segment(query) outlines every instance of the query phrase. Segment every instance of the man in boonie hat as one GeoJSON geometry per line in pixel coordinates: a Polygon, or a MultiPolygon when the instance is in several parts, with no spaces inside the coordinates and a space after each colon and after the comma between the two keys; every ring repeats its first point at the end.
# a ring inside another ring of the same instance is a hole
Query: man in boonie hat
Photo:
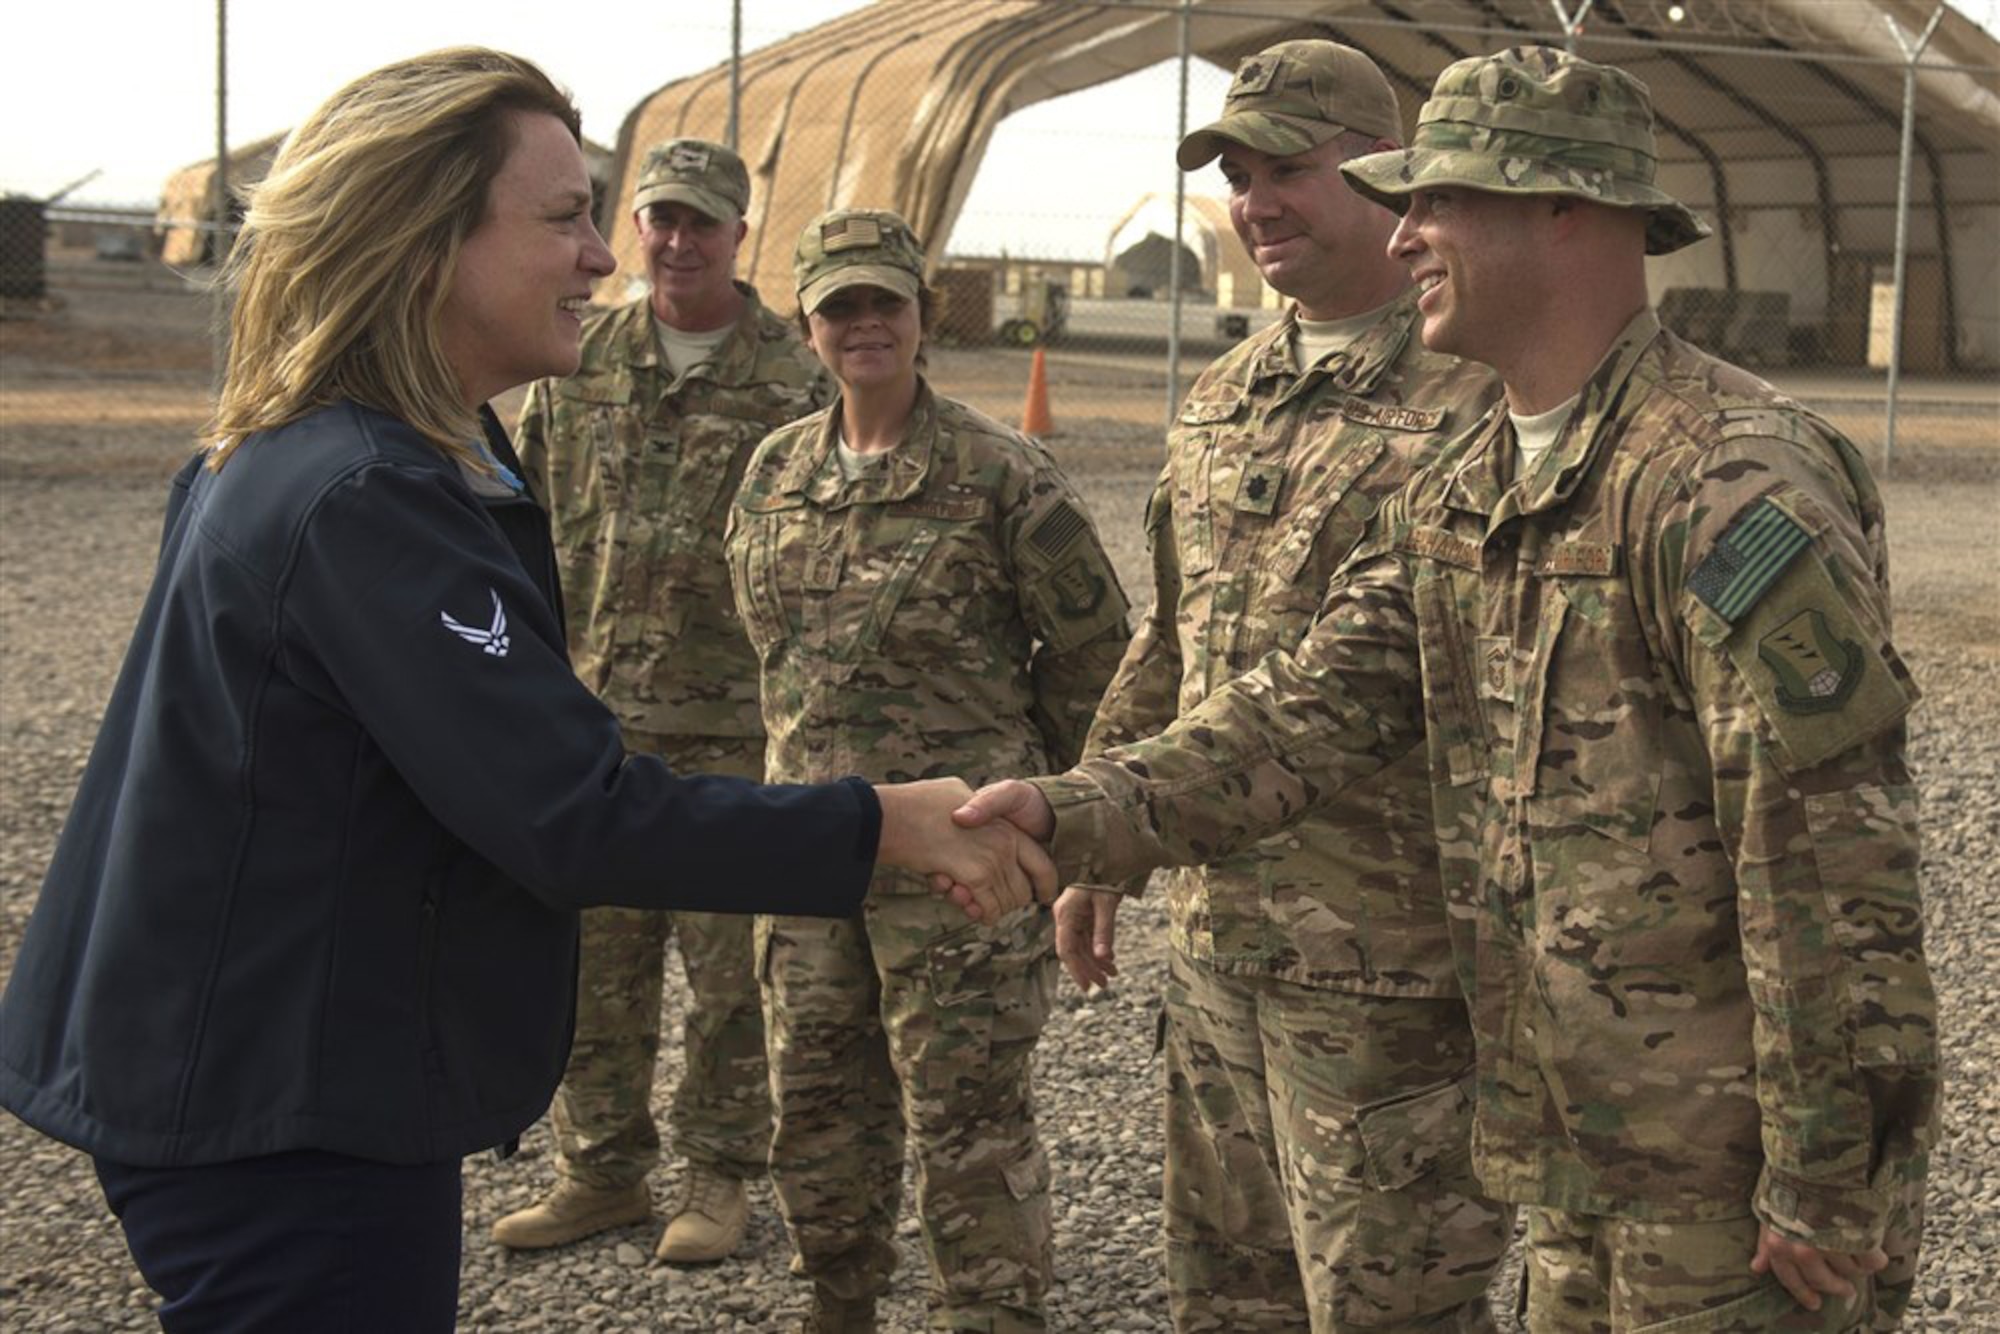
{"type": "Polygon", "coordinates": [[[1892,1328],[1909,1298],[1937,1091],[1933,999],[1917,930],[1916,843],[1901,721],[1916,692],[1889,645],[1881,502],[1854,447],[1767,384],[1665,333],[1648,303],[1644,255],[1673,253],[1710,231],[1660,187],[1649,90],[1629,73],[1544,47],[1457,61],[1440,75],[1410,147],[1344,163],[1355,188],[1405,214],[1391,247],[1420,285],[1425,343],[1498,368],[1509,402],[1456,454],[1435,527],[1478,547],[1516,533],[1521,554],[1487,570],[1481,599],[1518,617],[1467,621],[1468,644],[1555,645],[1546,667],[1495,657],[1479,694],[1510,699],[1540,734],[1540,758],[1517,752],[1509,792],[1574,804],[1530,809],[1519,862],[1535,867],[1526,910],[1511,898],[1481,926],[1506,946],[1479,953],[1480,1177],[1496,1194],[1528,1205],[1529,1327],[1630,1329],[1712,1307],[1733,1313],[1689,1329],[1892,1328]],[[1814,981],[1853,966],[1871,973],[1868,1001],[1814,981]],[[1872,791],[1906,814],[1888,822],[1864,819],[1872,791]],[[1640,870],[1649,857],[1680,890],[1664,898],[1640,870]],[[1842,851],[1828,812],[1836,807],[1856,844],[1842,851]],[[1613,853],[1620,826],[1646,850],[1613,853]],[[1698,782],[1659,775],[1692,761],[1698,782]]]}
{"type": "MultiPolygon", "coordinates": [[[[1117,880],[1153,864],[1213,859],[1320,809],[1415,746],[1426,752],[1446,885],[1478,1045],[1474,1167],[1490,1194],[1525,1206],[1526,1327],[1538,1334],[1639,1331],[1885,1330],[1900,1323],[1914,1287],[1925,1172],[1939,1107],[1936,1003],[1923,953],[1918,802],[1908,765],[1906,719],[1917,692],[1891,642],[1883,503],[1858,450],[1832,427],[1757,378],[1665,332],[1649,305],[1644,258],[1696,241],[1704,230],[1656,182],[1648,91],[1623,71],[1530,46],[1456,63],[1441,74],[1410,148],[1344,163],[1356,186],[1406,211],[1391,245],[1420,286],[1424,341],[1500,369],[1508,400],[1382,506],[1370,533],[1314,605],[1305,640],[1209,692],[1198,714],[1152,740],[1117,746],[1065,775],[987,788],[959,818],[1006,818],[1052,844],[1064,880],[1117,880]]],[[[1360,1108],[1369,1179],[1433,1170],[1401,1152],[1379,1108],[1360,1108]]]]}
{"type": "MultiPolygon", "coordinates": [[[[585,317],[579,371],[532,387],[518,426],[518,451],[550,511],[576,669],[622,720],[628,750],[661,755],[677,770],[763,779],[765,747],[754,654],[734,614],[722,544],[730,481],[765,434],[829,401],[832,391],[815,357],[734,273],[751,195],[744,161],[725,145],[685,137],[655,146],[644,157],[631,199],[646,281],[629,301],[585,317]]],[[[668,1263],[716,1262],[736,1250],[748,1228],[748,1180],[763,1176],[772,1132],[764,1033],[749,917],[607,908],[583,912],[575,1044],[552,1110],[556,1183],[541,1199],[496,1221],[494,1240],[511,1249],[553,1248],[651,1215],[648,1177],[661,1155],[651,1104],[668,936],[676,938],[691,997],[683,1027],[688,1060],[670,1112],[674,1151],[687,1162],[683,1195],[656,1248],[668,1263]]]]}
{"type": "MultiPolygon", "coordinates": [[[[1484,1198],[1469,1168],[1470,1100],[1454,1081],[1470,1064],[1471,1030],[1452,961],[1424,768],[1416,756],[1305,825],[1291,841],[1182,871],[1167,895],[1174,947],[1164,1000],[1166,1080],[1165,1261],[1172,1318],[1179,1330],[1492,1328],[1484,1290],[1511,1233],[1509,1210],[1484,1198]],[[1291,1170],[1305,1160],[1358,1163],[1389,1124],[1437,1170],[1378,1179],[1345,1170],[1291,1170]],[[1262,1024],[1288,1035],[1246,1057],[1241,1042],[1262,1024]],[[1367,1123],[1353,1109],[1380,1102],[1399,1109],[1367,1123]]],[[[1402,111],[1385,75],[1366,53],[1328,40],[1287,40],[1243,59],[1216,120],[1185,137],[1176,159],[1189,172],[1218,159],[1236,234],[1268,285],[1290,299],[1282,318],[1219,358],[1195,383],[1167,440],[1168,461],[1149,515],[1158,599],[1098,711],[1093,743],[1153,735],[1243,664],[1299,644],[1318,594],[1361,533],[1364,517],[1496,400],[1499,386],[1487,368],[1426,351],[1416,336],[1416,294],[1405,268],[1386,253],[1395,215],[1353,192],[1337,171],[1342,160],[1402,143],[1402,111]]],[[[1056,903],[1058,953],[1079,987],[1103,985],[1115,971],[1116,888],[1074,885],[1056,903]]]]}
{"type": "Polygon", "coordinates": [[[1412,191],[1452,185],[1508,195],[1571,196],[1641,213],[1646,218],[1646,253],[1667,254],[1710,236],[1710,227],[1655,184],[1657,153],[1649,91],[1641,81],[1615,67],[1600,65],[1546,47],[1528,47],[1456,62],[1441,74],[1420,113],[1417,132],[1409,148],[1352,161],[1342,167],[1357,190],[1401,214],[1412,191]]]}

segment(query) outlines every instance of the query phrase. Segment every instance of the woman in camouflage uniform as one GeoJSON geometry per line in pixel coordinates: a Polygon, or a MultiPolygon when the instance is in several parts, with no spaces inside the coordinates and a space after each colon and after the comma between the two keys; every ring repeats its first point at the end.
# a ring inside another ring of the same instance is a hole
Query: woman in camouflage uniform
{"type": "MultiPolygon", "coordinates": [[[[1078,497],[1041,445],[933,392],[920,373],[920,343],[929,312],[922,248],[895,213],[842,209],[811,222],[795,256],[802,331],[841,387],[838,402],[769,436],[751,460],[727,542],[738,608],[760,663],[769,780],[859,771],[881,778],[956,774],[974,782],[1071,763],[1128,639],[1123,592],[1078,497]]],[[[935,1283],[934,1328],[1038,1331],[1050,1272],[1049,1170],[1034,1129],[1028,1058],[1048,1012],[1055,971],[1049,918],[1038,907],[974,926],[912,876],[882,872],[859,915],[831,921],[789,916],[759,919],[758,944],[776,1112],[771,1174],[801,1269],[815,1284],[806,1330],[873,1330],[875,1300],[889,1286],[906,1140],[916,1159],[917,1200],[935,1283]]]]}

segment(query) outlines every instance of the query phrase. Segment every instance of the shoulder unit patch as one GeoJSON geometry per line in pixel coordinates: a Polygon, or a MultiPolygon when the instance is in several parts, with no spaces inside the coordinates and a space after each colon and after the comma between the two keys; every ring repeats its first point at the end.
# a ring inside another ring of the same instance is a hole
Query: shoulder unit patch
{"type": "Polygon", "coordinates": [[[1804,609],[1758,641],[1758,656],[1775,678],[1775,698],[1782,709],[1799,714],[1828,712],[1840,708],[1853,693],[1863,674],[1865,655],[1860,643],[1837,635],[1822,610],[1804,609]]]}
{"type": "Polygon", "coordinates": [[[1730,525],[1688,579],[1688,590],[1726,621],[1733,623],[1752,607],[1810,540],[1806,531],[1779,506],[1766,498],[1751,506],[1730,525]]]}
{"type": "Polygon", "coordinates": [[[1108,581],[1088,568],[1083,560],[1079,559],[1071,562],[1056,573],[1051,580],[1059,610],[1067,619],[1080,619],[1090,616],[1102,606],[1109,588],[1108,581]]]}

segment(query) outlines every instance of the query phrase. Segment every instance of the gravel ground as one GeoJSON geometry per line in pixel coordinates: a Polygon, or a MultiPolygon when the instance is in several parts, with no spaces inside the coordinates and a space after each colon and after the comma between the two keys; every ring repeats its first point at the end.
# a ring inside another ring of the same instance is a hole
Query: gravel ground
{"type": "MultiPolygon", "coordinates": [[[[2000,987],[1990,963],[2000,924],[2000,658],[2000,436],[1988,415],[1971,433],[1984,444],[1901,454],[1889,495],[1900,623],[1898,637],[1927,696],[1913,731],[1925,808],[1930,953],[1942,997],[1949,1093],[1943,1143],[1936,1157],[1916,1330],[2000,1330],[1995,1229],[2000,1200],[2000,987]]],[[[14,325],[0,327],[8,365],[0,390],[0,976],[10,964],[147,580],[166,478],[183,453],[190,425],[163,417],[131,421],[82,400],[46,417],[22,408],[46,384],[14,325]]],[[[1038,1098],[1055,1170],[1059,1278],[1049,1306],[1055,1329],[1109,1333],[1166,1330],[1157,1229],[1161,1152],[1152,1023],[1164,962],[1165,924],[1155,903],[1142,900],[1121,914],[1121,980],[1115,990],[1086,1000],[1067,986],[1038,1052],[1038,1098]]],[[[805,1299],[766,1191],[759,1191],[751,1239],[739,1257],[705,1270],[675,1270],[650,1263],[656,1226],[624,1229],[556,1253],[511,1256],[487,1240],[494,1218],[533,1199],[551,1181],[549,1134],[538,1124],[514,1161],[468,1163],[461,1325],[490,1331],[759,1331],[777,1328],[805,1299]]],[[[152,1328],[151,1303],[81,1156],[0,1116],[0,1329],[85,1332],[152,1328]]],[[[1156,454],[1151,429],[1126,419],[1069,419],[1056,447],[1095,509],[1136,601],[1148,589],[1138,525],[1156,454]]],[[[899,1289],[884,1311],[886,1330],[921,1328],[923,1263],[912,1219],[904,1220],[899,1289]]],[[[951,354],[936,369],[948,392],[958,368],[976,385],[974,354],[951,354]]],[[[680,1186],[675,1164],[655,1174],[654,1199],[664,1213],[680,1186]]],[[[679,1053],[669,1042],[659,1078],[659,1106],[679,1073],[679,1053]]],[[[667,1022],[675,1030],[685,990],[670,979],[667,1022]]]]}

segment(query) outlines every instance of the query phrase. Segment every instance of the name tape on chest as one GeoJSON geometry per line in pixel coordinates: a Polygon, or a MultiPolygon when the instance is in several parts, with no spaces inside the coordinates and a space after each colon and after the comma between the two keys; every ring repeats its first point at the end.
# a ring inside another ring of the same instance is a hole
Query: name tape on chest
{"type": "Polygon", "coordinates": [[[1536,573],[1543,575],[1581,575],[1607,577],[1618,572],[1618,546],[1606,543],[1569,542],[1553,546],[1544,552],[1536,563],[1536,573]]]}
{"type": "Polygon", "coordinates": [[[1339,414],[1348,420],[1377,428],[1408,432],[1429,432],[1437,430],[1445,419],[1446,413],[1440,409],[1421,409],[1398,405],[1373,403],[1351,397],[1342,403],[1339,414]]]}
{"type": "Polygon", "coordinates": [[[1434,559],[1465,569],[1476,570],[1481,569],[1480,550],[1478,543],[1438,528],[1421,526],[1413,528],[1399,536],[1396,543],[1397,549],[1416,555],[1434,559]]]}
{"type": "Polygon", "coordinates": [[[951,521],[963,521],[981,518],[987,513],[988,505],[982,497],[961,499],[937,498],[920,498],[895,502],[888,507],[890,514],[902,518],[933,519],[951,521]]]}

